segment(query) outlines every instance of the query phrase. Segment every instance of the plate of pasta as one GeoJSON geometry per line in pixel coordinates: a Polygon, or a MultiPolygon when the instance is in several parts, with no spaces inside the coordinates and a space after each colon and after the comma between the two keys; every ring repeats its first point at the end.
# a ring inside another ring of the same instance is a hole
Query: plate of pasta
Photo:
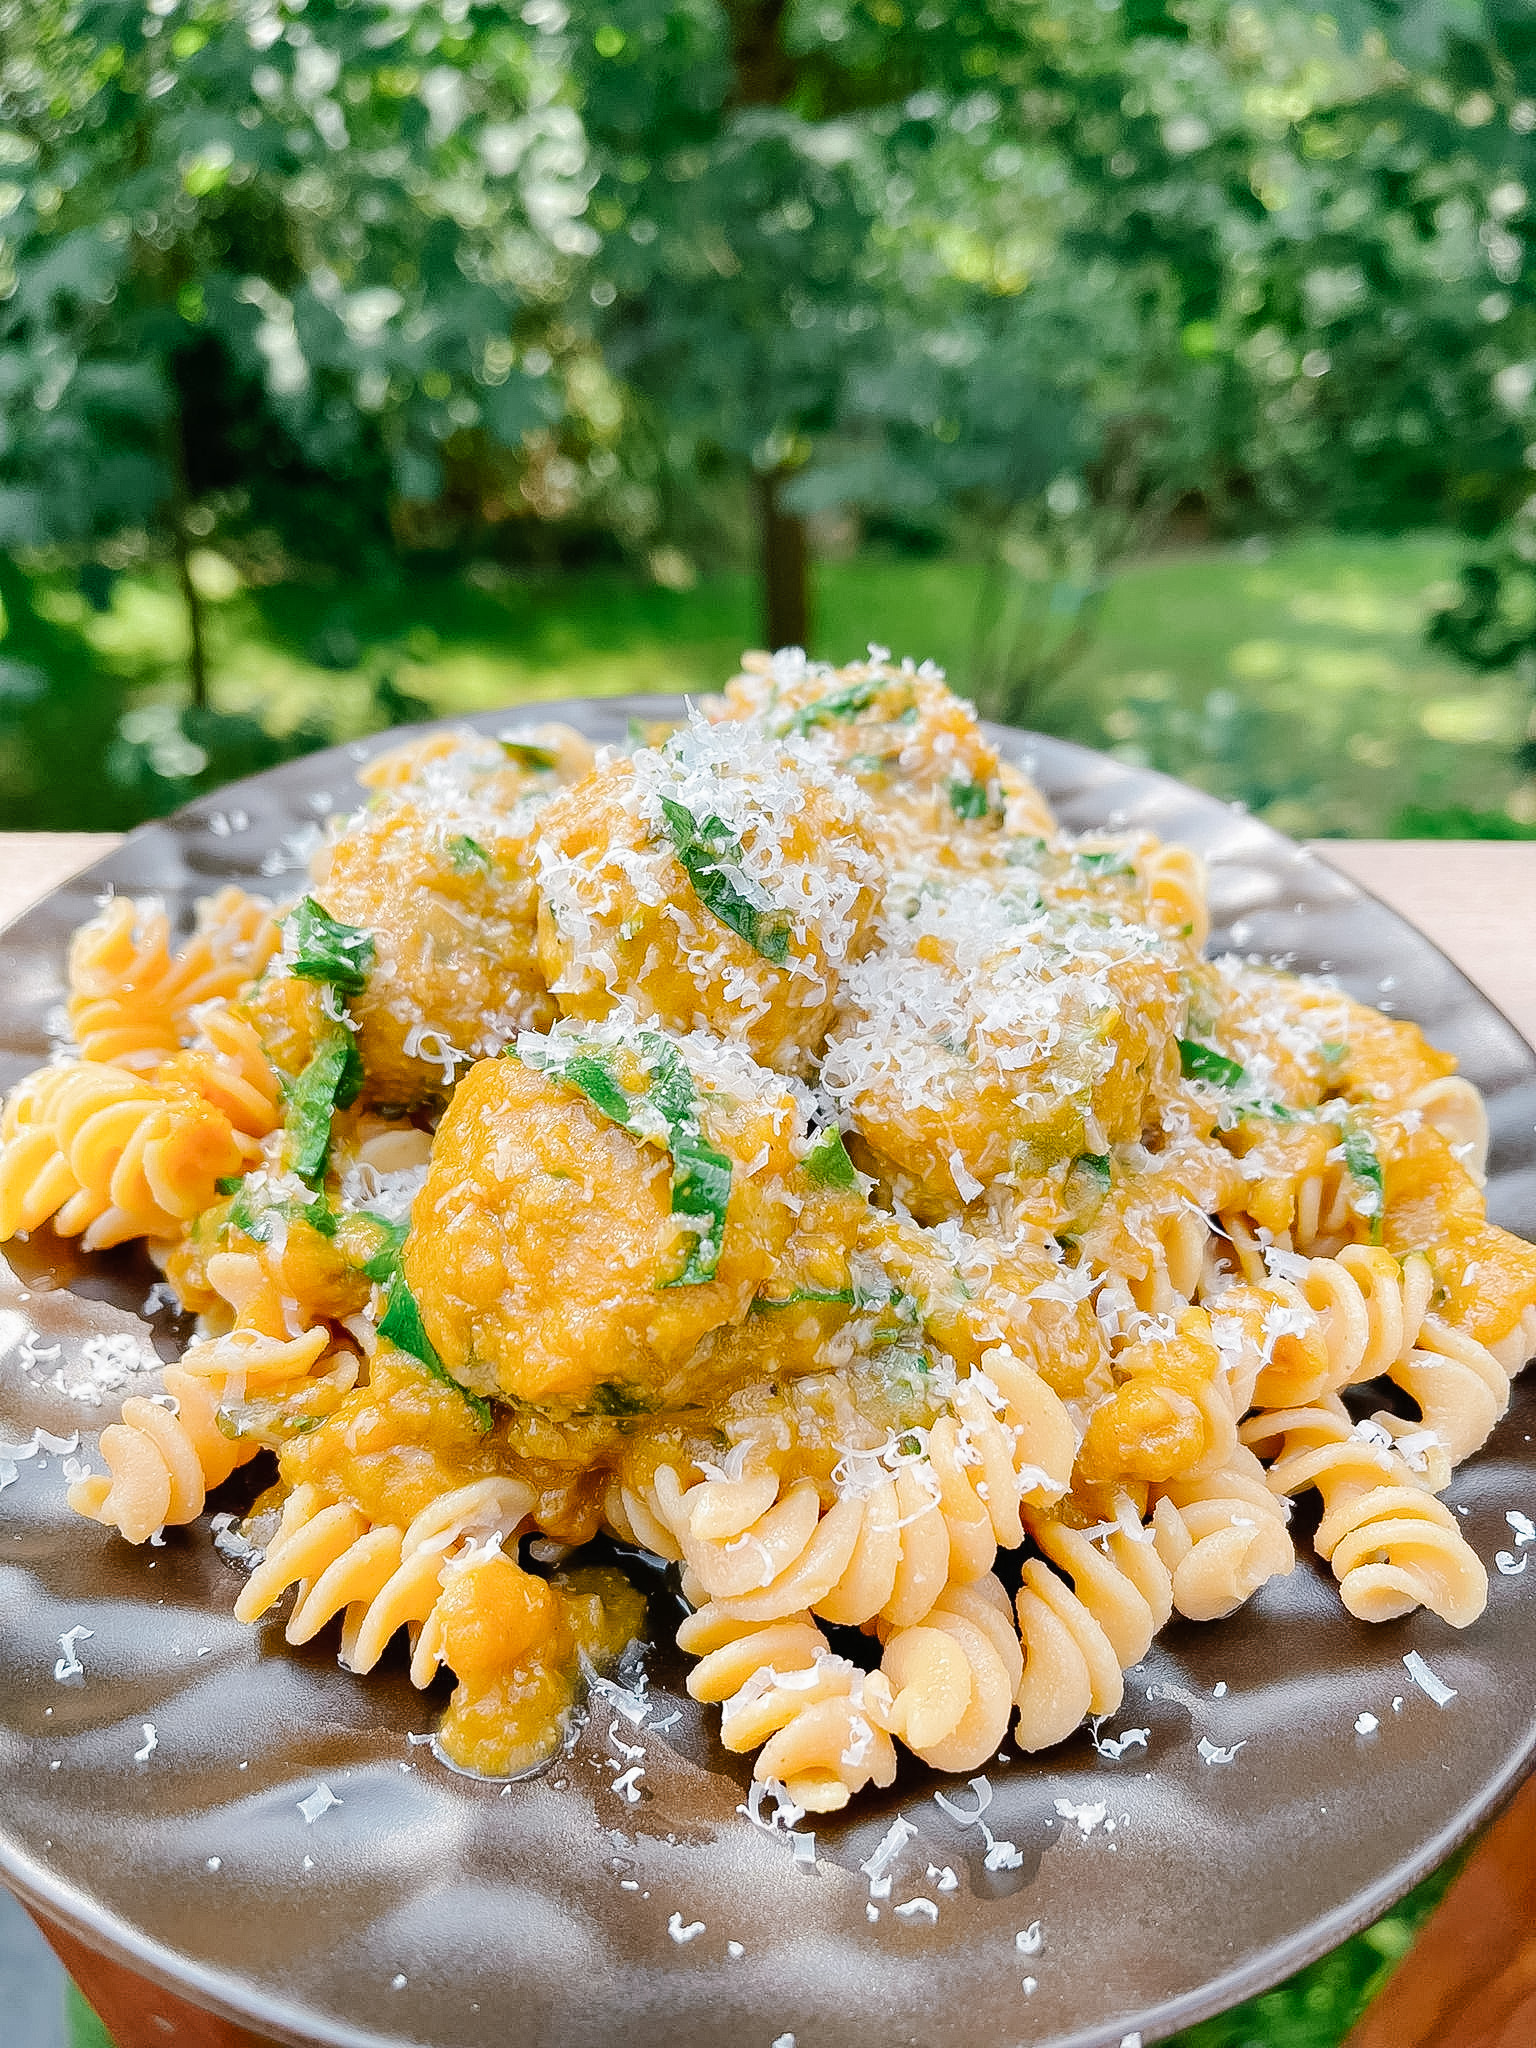
{"type": "Polygon", "coordinates": [[[1323,864],[1208,795],[1077,747],[982,724],[935,671],[875,649],[847,668],[755,655],[715,698],[575,701],[393,733],[286,765],[140,832],[5,933],[0,1058],[0,1868],[25,1898],[144,1971],[280,2039],[352,2045],[554,2043],[946,2044],[1147,2042],[1270,1984],[1381,1912],[1519,1781],[1532,1749],[1533,1400],[1520,1377],[1536,1328],[1536,1056],[1428,942],[1323,864]]]}

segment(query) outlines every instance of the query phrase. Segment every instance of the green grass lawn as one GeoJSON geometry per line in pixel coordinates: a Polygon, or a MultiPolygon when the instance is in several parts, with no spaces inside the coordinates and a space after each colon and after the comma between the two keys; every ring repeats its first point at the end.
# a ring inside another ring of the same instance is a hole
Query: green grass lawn
{"type": "MultiPolygon", "coordinates": [[[[1531,821],[1536,805],[1514,761],[1531,707],[1515,676],[1475,677],[1424,647],[1423,624],[1433,596],[1453,576],[1463,545],[1451,535],[1384,540],[1331,536],[1291,538],[1256,560],[1250,547],[1164,556],[1123,570],[1112,588],[1087,658],[1028,708],[1029,723],[1174,773],[1253,809],[1292,834],[1383,835],[1399,829],[1411,807],[1531,821]]],[[[222,557],[204,553],[196,566],[210,598],[215,704],[282,730],[317,717],[344,738],[379,722],[374,687],[381,678],[445,714],[583,693],[715,688],[757,637],[753,586],[746,574],[716,576],[677,592],[616,573],[514,574],[485,563],[384,577],[357,587],[298,581],[246,590],[222,557]]],[[[845,661],[875,639],[901,653],[934,657],[965,689],[979,571],[962,562],[864,557],[820,566],[816,580],[815,652],[845,661]]],[[[94,613],[70,583],[46,580],[39,596],[60,668],[72,644],[95,689],[130,703],[181,701],[184,624],[170,579],[121,577],[108,610],[94,613]]],[[[22,822],[83,826],[84,784],[35,799],[22,822]]],[[[148,782],[128,801],[162,809],[188,792],[148,782]]]]}

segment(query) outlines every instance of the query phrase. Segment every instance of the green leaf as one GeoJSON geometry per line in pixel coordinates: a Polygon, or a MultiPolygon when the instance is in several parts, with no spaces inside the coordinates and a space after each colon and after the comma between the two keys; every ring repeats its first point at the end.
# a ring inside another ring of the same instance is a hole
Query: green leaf
{"type": "Polygon", "coordinates": [[[1334,1041],[1325,1041],[1319,1047],[1320,1056],[1327,1065],[1335,1067],[1343,1064],[1349,1056],[1349,1047],[1346,1042],[1334,1041]]]}
{"type": "Polygon", "coordinates": [[[852,719],[871,705],[885,684],[882,678],[869,678],[828,695],[796,712],[783,728],[785,734],[803,735],[817,726],[852,719]]]}
{"type": "Polygon", "coordinates": [[[721,1252],[733,1170],[729,1157],[710,1145],[701,1133],[677,1133],[673,1140],[674,1168],[671,1211],[696,1233],[683,1270],[669,1286],[700,1284],[714,1279],[721,1252]]]}
{"type": "Polygon", "coordinates": [[[335,1237],[339,1219],[322,1194],[306,1204],[285,1198],[261,1204],[258,1193],[247,1181],[231,1207],[228,1218],[229,1224],[259,1243],[269,1242],[276,1222],[303,1222],[327,1238],[335,1237]]]}
{"type": "Polygon", "coordinates": [[[956,779],[950,783],[948,792],[951,809],[959,818],[973,820],[987,817],[991,807],[987,785],[978,781],[956,779]]]}
{"type": "Polygon", "coordinates": [[[1351,1124],[1343,1127],[1342,1146],[1346,1168],[1364,1189],[1355,1202],[1359,1212],[1371,1219],[1371,1243],[1380,1244],[1382,1237],[1385,1200],[1383,1171],[1379,1155],[1370,1135],[1359,1125],[1351,1124]]]}
{"type": "Polygon", "coordinates": [[[329,983],[342,993],[355,996],[365,988],[375,957],[375,941],[365,930],[333,919],[312,897],[305,896],[289,918],[297,953],[291,964],[291,972],[302,978],[329,983]]]}
{"type": "Polygon", "coordinates": [[[1077,1236],[1092,1222],[1109,1194],[1112,1180],[1112,1165],[1109,1155],[1082,1154],[1074,1160],[1068,1172],[1063,1189],[1064,1219],[1059,1233],[1063,1238],[1077,1236]]]}
{"type": "Polygon", "coordinates": [[[290,1166],[300,1178],[313,1182],[323,1175],[328,1159],[333,1112],[348,1107],[355,1100],[362,1082],[362,1063],[351,1031],[337,1025],[322,1043],[291,1088],[285,1118],[290,1166]]]}
{"type": "Polygon", "coordinates": [[[660,800],[667,831],[677,857],[702,904],[716,917],[771,964],[783,965],[788,956],[790,921],[785,912],[761,910],[740,893],[721,864],[728,861],[738,867],[743,857],[741,846],[718,817],[712,816],[700,823],[684,805],[664,796],[660,800]]]}
{"type": "Polygon", "coordinates": [[[598,1414],[614,1417],[623,1417],[643,1415],[654,1411],[655,1402],[644,1390],[627,1387],[617,1382],[603,1382],[592,1391],[591,1409],[598,1414]]]}
{"type": "Polygon", "coordinates": [[[732,1178],[732,1161],[704,1137],[699,1125],[697,1092],[693,1077],[677,1047],[660,1033],[644,1032],[638,1035],[637,1049],[650,1081],[643,1094],[632,1094],[616,1079],[610,1054],[585,1050],[546,1064],[544,1071],[581,1089],[599,1111],[624,1129],[651,1136],[636,1125],[636,1111],[644,1104],[665,1124],[673,1166],[671,1209],[694,1235],[682,1273],[667,1286],[700,1284],[714,1279],[722,1246],[732,1178]]]}
{"type": "Polygon", "coordinates": [[[802,1304],[831,1304],[857,1306],[856,1297],[852,1289],[822,1290],[796,1288],[786,1297],[758,1296],[752,1301],[749,1312],[753,1315],[768,1314],[802,1304]]]}
{"type": "Polygon", "coordinates": [[[1135,871],[1134,865],[1122,849],[1109,849],[1101,851],[1079,852],[1072,856],[1076,864],[1084,873],[1102,878],[1124,875],[1133,875],[1135,871]]]}
{"type": "Polygon", "coordinates": [[[401,1251],[410,1227],[409,1221],[391,1222],[369,1211],[357,1212],[378,1227],[381,1234],[380,1246],[361,1267],[362,1274],[380,1284],[388,1284],[397,1270],[401,1251]]]}
{"type": "Polygon", "coordinates": [[[525,768],[535,771],[546,771],[556,769],[559,765],[559,756],[554,750],[533,743],[505,738],[501,738],[499,743],[508,759],[525,768]]]}
{"type": "Polygon", "coordinates": [[[228,1197],[238,1195],[243,1185],[244,1175],[232,1175],[218,1178],[215,1183],[216,1190],[220,1195],[228,1197]]]}
{"type": "Polygon", "coordinates": [[[841,1132],[833,1126],[822,1133],[802,1162],[805,1175],[815,1186],[852,1192],[857,1191],[858,1181],[856,1171],[846,1149],[841,1132]]]}
{"type": "Polygon", "coordinates": [[[468,835],[458,835],[448,841],[447,848],[452,866],[456,872],[467,873],[479,864],[488,870],[492,864],[490,854],[478,841],[468,835]]]}
{"type": "Polygon", "coordinates": [[[617,1079],[608,1060],[599,1053],[575,1054],[558,1070],[562,1077],[580,1089],[603,1115],[625,1128],[632,1128],[633,1104],[628,1092],[617,1079]]]}
{"type": "Polygon", "coordinates": [[[494,1422],[491,1404],[462,1385],[444,1366],[426,1333],[418,1305],[402,1272],[397,1270],[390,1283],[386,1309],[377,1326],[380,1334],[418,1361],[430,1375],[455,1391],[471,1409],[482,1432],[488,1431],[494,1422]]]}
{"type": "Polygon", "coordinates": [[[1217,1086],[1230,1089],[1238,1086],[1247,1078],[1241,1064],[1213,1048],[1196,1041],[1179,1038],[1181,1072],[1185,1078],[1205,1081],[1217,1086]]]}

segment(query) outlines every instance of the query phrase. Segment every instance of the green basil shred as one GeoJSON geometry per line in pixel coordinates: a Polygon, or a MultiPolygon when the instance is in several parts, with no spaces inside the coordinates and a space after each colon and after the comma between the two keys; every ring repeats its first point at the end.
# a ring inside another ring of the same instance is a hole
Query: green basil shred
{"type": "Polygon", "coordinates": [[[386,1309],[377,1326],[380,1334],[419,1362],[432,1377],[454,1390],[471,1409],[482,1432],[488,1431],[494,1422],[491,1404],[462,1385],[443,1364],[426,1333],[418,1305],[401,1271],[397,1267],[390,1282],[386,1309]]]}
{"type": "Polygon", "coordinates": [[[871,678],[850,685],[802,708],[788,722],[784,729],[787,734],[804,734],[819,725],[852,719],[871,705],[885,684],[880,678],[871,678]]]}
{"type": "Polygon", "coordinates": [[[986,817],[991,807],[988,789],[984,783],[966,779],[957,779],[950,782],[948,793],[950,805],[955,815],[963,819],[974,820],[986,817]]]}
{"type": "Polygon", "coordinates": [[[840,1131],[834,1127],[823,1131],[802,1162],[804,1172],[814,1186],[856,1192],[858,1184],[855,1168],[848,1154],[840,1131]]]}
{"type": "Polygon", "coordinates": [[[329,983],[342,994],[357,995],[365,988],[375,957],[375,941],[364,929],[335,920],[311,897],[305,896],[290,917],[297,954],[290,964],[292,973],[300,978],[329,983]]]}
{"type": "Polygon", "coordinates": [[[711,1145],[700,1130],[697,1092],[693,1078],[678,1049],[659,1033],[638,1033],[637,1048],[651,1085],[641,1094],[631,1095],[618,1080],[609,1057],[599,1050],[573,1053],[569,1058],[549,1062],[543,1070],[578,1087],[604,1116],[641,1136],[650,1135],[635,1119],[643,1104],[658,1115],[668,1130],[668,1149],[673,1162],[671,1211],[693,1235],[683,1271],[668,1286],[701,1284],[714,1279],[722,1246],[732,1172],[731,1159],[711,1145]]]}
{"type": "Polygon", "coordinates": [[[333,1026],[288,1092],[285,1120],[289,1164],[299,1177],[312,1183],[323,1177],[328,1160],[333,1112],[349,1107],[360,1091],[363,1077],[362,1062],[352,1033],[344,1025],[333,1026]]]}
{"type": "Polygon", "coordinates": [[[742,848],[722,820],[713,814],[700,823],[684,805],[664,796],[660,800],[668,838],[698,898],[712,914],[770,963],[781,966],[788,957],[790,921],[785,912],[762,910],[741,894],[725,870],[724,863],[741,864],[742,848]]]}
{"type": "Polygon", "coordinates": [[[834,1304],[852,1307],[857,1305],[853,1289],[821,1290],[797,1288],[785,1297],[755,1297],[750,1306],[750,1315],[768,1314],[804,1304],[834,1304]]]}
{"type": "Polygon", "coordinates": [[[545,771],[557,768],[559,764],[558,754],[552,749],[529,742],[506,738],[502,738],[499,743],[508,759],[525,768],[537,771],[545,771]]]}
{"type": "Polygon", "coordinates": [[[1182,1075],[1186,1078],[1205,1081],[1217,1086],[1229,1089],[1239,1086],[1246,1079],[1245,1070],[1241,1064],[1215,1049],[1198,1041],[1179,1038],[1178,1043],[1182,1075]]]}
{"type": "Polygon", "coordinates": [[[484,846],[469,835],[457,835],[448,841],[447,848],[452,866],[456,872],[467,873],[478,863],[488,869],[492,866],[490,855],[484,846]]]}
{"type": "Polygon", "coordinates": [[[1356,1202],[1359,1211],[1371,1219],[1371,1242],[1378,1245],[1382,1240],[1385,1199],[1383,1168],[1374,1144],[1368,1133],[1357,1125],[1348,1125],[1343,1129],[1342,1146],[1346,1168],[1356,1180],[1363,1184],[1365,1191],[1356,1202]]]}

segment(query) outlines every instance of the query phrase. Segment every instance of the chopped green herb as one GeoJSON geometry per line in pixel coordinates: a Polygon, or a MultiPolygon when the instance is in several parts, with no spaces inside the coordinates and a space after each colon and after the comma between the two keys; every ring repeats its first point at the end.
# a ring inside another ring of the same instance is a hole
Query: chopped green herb
{"type": "Polygon", "coordinates": [[[852,1192],[857,1190],[858,1182],[855,1168],[848,1154],[840,1131],[833,1126],[823,1132],[803,1161],[803,1171],[814,1186],[852,1192]]]}
{"type": "Polygon", "coordinates": [[[296,949],[290,971],[301,978],[330,983],[340,992],[354,996],[365,988],[375,957],[375,941],[365,930],[335,920],[311,897],[305,896],[290,917],[296,949]]]}
{"type": "Polygon", "coordinates": [[[576,1054],[560,1070],[562,1077],[585,1093],[602,1114],[624,1127],[630,1127],[634,1105],[630,1096],[615,1076],[607,1059],[599,1054],[576,1054]]]}
{"type": "Polygon", "coordinates": [[[324,1237],[334,1237],[338,1228],[338,1217],[322,1194],[306,1204],[286,1198],[260,1205],[257,1194],[247,1182],[232,1205],[228,1219],[230,1225],[260,1243],[268,1242],[277,1223],[303,1222],[324,1237]]]}
{"type": "Polygon", "coordinates": [[[400,1253],[410,1227],[408,1221],[391,1222],[368,1211],[359,1212],[360,1217],[377,1226],[381,1236],[379,1247],[361,1267],[362,1274],[380,1284],[388,1284],[398,1268],[400,1253]]]}
{"type": "Polygon", "coordinates": [[[1122,849],[1108,849],[1099,851],[1077,852],[1073,857],[1076,863],[1085,873],[1103,878],[1124,875],[1129,876],[1135,873],[1134,864],[1122,849]]]}
{"type": "Polygon", "coordinates": [[[552,1062],[543,1070],[578,1087],[601,1113],[622,1127],[646,1136],[636,1121],[636,1111],[645,1106],[666,1125],[673,1166],[671,1210],[694,1235],[682,1273],[666,1285],[697,1285],[714,1279],[721,1251],[732,1176],[731,1159],[708,1142],[699,1126],[697,1093],[692,1075],[675,1045],[658,1033],[639,1033],[637,1050],[651,1082],[646,1092],[631,1095],[617,1079],[609,1056],[599,1052],[577,1052],[563,1062],[552,1062]]]}
{"type": "Polygon", "coordinates": [[[591,1404],[594,1412],[611,1417],[637,1416],[653,1412],[655,1403],[643,1390],[624,1386],[617,1382],[604,1382],[593,1390],[591,1404]]]}
{"type": "Polygon", "coordinates": [[[1349,1055],[1349,1046],[1346,1042],[1334,1041],[1324,1041],[1319,1048],[1319,1053],[1324,1062],[1330,1066],[1338,1066],[1344,1063],[1349,1055]]]}
{"type": "Polygon", "coordinates": [[[669,1285],[701,1284],[714,1278],[722,1248],[723,1235],[732,1177],[732,1162],[696,1130],[692,1133],[674,1131],[672,1151],[674,1160],[672,1211],[696,1233],[683,1270],[669,1285]]]}
{"type": "Polygon", "coordinates": [[[545,771],[557,768],[559,764],[559,756],[555,750],[533,743],[502,737],[499,742],[508,759],[525,768],[536,771],[545,771]]]}
{"type": "Polygon", "coordinates": [[[463,1386],[444,1366],[426,1333],[418,1305],[402,1273],[397,1270],[390,1283],[386,1309],[378,1324],[379,1334],[413,1357],[435,1378],[458,1393],[471,1409],[482,1433],[491,1429],[493,1417],[490,1403],[463,1386]]]}
{"type": "Polygon", "coordinates": [[[984,818],[990,813],[991,805],[987,784],[972,780],[955,779],[949,785],[948,795],[951,808],[958,817],[969,820],[984,818]]]}
{"type": "Polygon", "coordinates": [[[347,1108],[357,1097],[363,1078],[362,1062],[351,1031],[336,1025],[325,1039],[290,1089],[285,1119],[290,1167],[303,1179],[313,1182],[322,1177],[328,1160],[332,1117],[335,1110],[347,1108]]]}
{"type": "Polygon", "coordinates": [[[1238,1087],[1247,1078],[1241,1064],[1213,1048],[1196,1041],[1180,1038],[1178,1042],[1182,1075],[1186,1078],[1202,1080],[1227,1089],[1238,1087]]]}
{"type": "Polygon", "coordinates": [[[834,1304],[852,1307],[857,1306],[855,1294],[851,1289],[821,1290],[797,1288],[785,1297],[756,1297],[751,1304],[750,1313],[754,1315],[767,1314],[803,1304],[834,1304]]]}
{"type": "Polygon", "coordinates": [[[1349,1125],[1343,1131],[1342,1146],[1346,1168],[1357,1181],[1363,1183],[1363,1190],[1357,1198],[1356,1205],[1360,1213],[1371,1219],[1371,1242],[1378,1245],[1383,1237],[1384,1177],[1380,1159],[1370,1135],[1358,1125],[1349,1125]]]}
{"type": "Polygon", "coordinates": [[[787,734],[805,734],[817,726],[852,719],[871,705],[884,685],[881,678],[869,678],[832,693],[804,707],[791,717],[784,729],[787,734]]]}
{"type": "Polygon", "coordinates": [[[782,911],[766,911],[748,901],[731,879],[724,864],[741,865],[742,848],[719,818],[712,815],[700,823],[686,807],[664,796],[660,800],[667,832],[677,857],[702,904],[717,918],[771,964],[782,965],[788,957],[790,920],[782,911]]]}
{"type": "Polygon", "coordinates": [[[232,1175],[218,1178],[215,1183],[216,1189],[219,1194],[226,1197],[238,1195],[243,1185],[244,1176],[240,1175],[232,1175]]]}
{"type": "Polygon", "coordinates": [[[478,841],[468,835],[459,835],[449,839],[447,848],[451,863],[456,872],[462,873],[469,872],[477,863],[488,869],[492,866],[490,854],[478,841]]]}
{"type": "Polygon", "coordinates": [[[1082,1154],[1075,1159],[1068,1171],[1062,1193],[1064,1217],[1058,1233],[1062,1238],[1075,1237],[1092,1221],[1105,1201],[1111,1186],[1111,1161],[1108,1155],[1082,1154]]]}

